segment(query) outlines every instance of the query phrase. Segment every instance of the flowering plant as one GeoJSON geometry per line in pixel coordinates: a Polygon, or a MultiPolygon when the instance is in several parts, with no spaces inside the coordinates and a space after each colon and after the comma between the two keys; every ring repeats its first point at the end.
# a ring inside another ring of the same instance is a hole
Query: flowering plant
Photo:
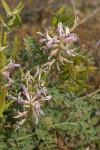
{"type": "MultiPolygon", "coordinates": [[[[93,60],[82,51],[78,49],[75,45],[77,39],[76,34],[72,33],[74,27],[77,19],[73,16],[74,20],[71,25],[68,22],[70,18],[65,14],[66,7],[65,6],[59,9],[55,14],[53,18],[52,25],[47,28],[44,33],[38,32],[37,33],[40,37],[40,47],[36,42],[34,38],[27,36],[24,40],[24,48],[19,50],[19,43],[17,37],[14,38],[14,46],[13,51],[8,53],[6,50],[10,51],[10,47],[7,44],[6,37],[13,29],[19,25],[21,20],[19,15],[23,7],[22,1],[20,2],[16,8],[12,12],[9,7],[4,0],[1,1],[7,14],[7,20],[4,20],[3,17],[0,17],[0,22],[3,29],[0,33],[0,83],[1,87],[0,92],[0,114],[1,120],[0,127],[3,131],[0,131],[0,148],[4,150],[17,150],[27,150],[37,149],[39,150],[68,149],[73,150],[71,149],[79,150],[90,149],[92,141],[96,149],[95,141],[97,140],[98,144],[98,134],[94,127],[95,124],[91,124],[91,113],[94,107],[93,103],[89,103],[89,98],[97,100],[99,99],[92,97],[100,91],[98,90],[91,94],[86,95],[85,94],[87,88],[90,89],[91,87],[86,84],[86,79],[89,71],[96,69],[92,64],[93,60]],[[25,54],[29,59],[24,58],[25,54]],[[18,72],[13,72],[16,68],[18,72]],[[30,71],[30,66],[32,67],[30,71]],[[81,96],[84,94],[85,96],[81,96]]],[[[96,119],[96,123],[99,121],[96,119]]]]}

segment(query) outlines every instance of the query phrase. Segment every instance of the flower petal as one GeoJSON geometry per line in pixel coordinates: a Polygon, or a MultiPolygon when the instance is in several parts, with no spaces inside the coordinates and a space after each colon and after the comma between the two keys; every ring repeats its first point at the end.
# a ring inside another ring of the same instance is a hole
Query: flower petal
{"type": "Polygon", "coordinates": [[[61,36],[64,31],[63,29],[63,25],[61,21],[60,23],[59,21],[57,30],[59,34],[59,36],[61,36]]]}
{"type": "Polygon", "coordinates": [[[42,98],[44,99],[42,100],[49,100],[53,97],[50,95],[42,98]]]}
{"type": "Polygon", "coordinates": [[[29,106],[29,101],[23,100],[22,98],[18,97],[12,97],[14,96],[10,97],[15,101],[19,103],[27,105],[28,104],[29,106]]]}
{"type": "Polygon", "coordinates": [[[33,101],[40,96],[42,95],[40,94],[44,94],[48,91],[47,90],[45,87],[43,88],[39,91],[38,91],[34,97],[32,99],[33,101]]]}
{"type": "Polygon", "coordinates": [[[37,109],[39,113],[43,115],[44,116],[45,115],[43,111],[41,110],[43,109],[38,108],[40,109],[37,109]]]}
{"type": "Polygon", "coordinates": [[[22,83],[21,86],[22,86],[24,95],[26,96],[29,101],[30,99],[30,98],[28,90],[22,83]]]}
{"type": "Polygon", "coordinates": [[[66,36],[66,37],[70,34],[69,29],[67,26],[65,30],[66,36]]]}
{"type": "Polygon", "coordinates": [[[44,35],[40,32],[36,32],[37,34],[43,37],[44,35]]]}

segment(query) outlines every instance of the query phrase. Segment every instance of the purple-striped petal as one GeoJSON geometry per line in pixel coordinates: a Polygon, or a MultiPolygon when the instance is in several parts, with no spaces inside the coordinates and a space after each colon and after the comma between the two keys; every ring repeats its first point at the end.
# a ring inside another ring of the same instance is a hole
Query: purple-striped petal
{"type": "Polygon", "coordinates": [[[36,32],[38,35],[43,37],[44,35],[40,32],[36,32]]]}
{"type": "Polygon", "coordinates": [[[22,86],[24,95],[26,96],[29,101],[30,99],[30,98],[28,90],[22,83],[21,86],[22,86]]]}
{"type": "Polygon", "coordinates": [[[22,98],[18,97],[12,97],[14,96],[10,97],[15,101],[22,104],[27,105],[29,105],[29,101],[23,100],[22,98]]]}
{"type": "Polygon", "coordinates": [[[53,97],[50,95],[42,98],[44,99],[42,100],[49,100],[53,97]]]}
{"type": "Polygon", "coordinates": [[[36,94],[32,99],[33,101],[40,96],[42,95],[40,94],[44,94],[48,91],[47,90],[46,88],[42,88],[41,90],[36,93],[36,94]]]}
{"type": "Polygon", "coordinates": [[[37,109],[38,112],[44,116],[45,115],[43,111],[41,110],[43,109],[38,108],[40,109],[37,109]]]}
{"type": "Polygon", "coordinates": [[[74,42],[76,41],[76,35],[75,34],[71,34],[66,37],[65,35],[61,37],[61,39],[63,43],[66,43],[69,42],[67,43],[74,42]]]}

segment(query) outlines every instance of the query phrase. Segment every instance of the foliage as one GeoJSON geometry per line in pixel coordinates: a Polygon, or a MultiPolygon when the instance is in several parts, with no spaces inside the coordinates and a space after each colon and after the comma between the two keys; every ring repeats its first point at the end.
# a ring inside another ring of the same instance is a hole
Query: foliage
{"type": "MultiPolygon", "coordinates": [[[[2,88],[0,90],[3,90],[1,91],[0,100],[0,105],[1,103],[0,108],[1,109],[0,116],[1,116],[3,112],[5,109],[5,108],[9,107],[9,106],[11,103],[11,101],[6,103],[5,104],[6,92],[7,87],[11,84],[12,81],[10,77],[10,74],[14,68],[19,67],[17,66],[12,63],[12,57],[13,57],[16,50],[15,50],[11,53],[10,51],[11,56],[8,57],[7,50],[9,47],[5,44],[7,44],[7,37],[10,32],[16,27],[19,25],[21,20],[19,15],[23,7],[23,6],[22,2],[19,3],[16,8],[12,11],[11,11],[9,7],[4,0],[2,0],[2,3],[5,10],[7,14],[7,18],[5,20],[1,15],[0,18],[0,28],[1,26],[0,31],[0,85],[2,88]],[[6,79],[4,82],[4,78],[8,79],[9,81],[9,83],[7,83],[6,79]],[[8,84],[5,84],[6,83],[8,84]]],[[[17,47],[18,43],[16,38],[15,37],[14,44],[15,42],[14,49],[15,49],[19,48],[17,47]]]]}
{"type": "Polygon", "coordinates": [[[57,11],[54,15],[52,22],[52,27],[47,28],[45,33],[37,32],[41,36],[40,43],[41,41],[40,47],[36,41],[33,37],[26,36],[23,41],[23,48],[20,48],[19,42],[17,37],[15,37],[12,45],[8,46],[7,42],[6,40],[9,32],[19,25],[21,20],[19,15],[23,7],[22,1],[19,3],[15,9],[12,12],[9,7],[4,0],[2,0],[3,6],[7,14],[7,18],[5,21],[2,16],[0,19],[1,28],[0,33],[0,83],[1,87],[0,92],[0,129],[0,149],[3,150],[49,150],[67,149],[74,150],[96,149],[96,143],[100,149],[100,128],[99,124],[100,108],[99,104],[100,98],[100,88],[92,93],[87,94],[87,89],[92,90],[92,88],[86,83],[86,79],[90,70],[98,69],[93,66],[93,60],[90,55],[85,55],[85,52],[80,49],[75,47],[74,43],[76,40],[76,35],[70,32],[74,25],[76,21],[74,15],[65,14],[67,8],[64,6],[57,11]],[[20,68],[17,72],[13,73],[16,68],[20,68]],[[20,67],[19,62],[21,65],[20,67]]]}

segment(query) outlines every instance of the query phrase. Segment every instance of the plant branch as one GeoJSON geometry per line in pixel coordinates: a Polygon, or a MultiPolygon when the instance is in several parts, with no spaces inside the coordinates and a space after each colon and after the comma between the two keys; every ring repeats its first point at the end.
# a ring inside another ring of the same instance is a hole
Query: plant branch
{"type": "Polygon", "coordinates": [[[77,98],[77,101],[76,99],[75,103],[86,99],[91,97],[96,94],[100,92],[100,89],[98,89],[92,93],[86,95],[79,98],[77,98]]]}

